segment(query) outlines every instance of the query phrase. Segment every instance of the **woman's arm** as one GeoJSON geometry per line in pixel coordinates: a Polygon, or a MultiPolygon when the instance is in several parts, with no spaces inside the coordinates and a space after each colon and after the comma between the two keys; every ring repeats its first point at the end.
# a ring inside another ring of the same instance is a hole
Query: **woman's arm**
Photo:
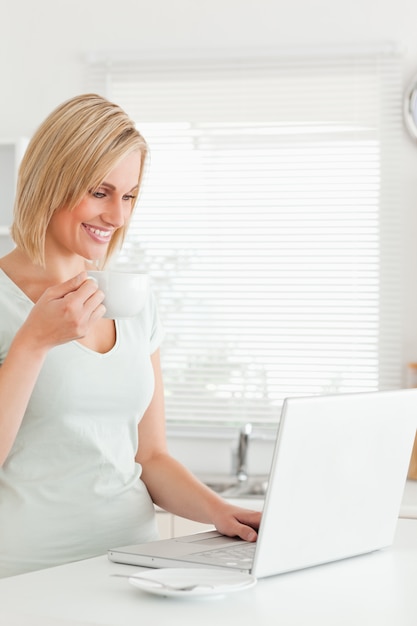
{"type": "Polygon", "coordinates": [[[13,339],[6,357],[0,369],[0,467],[4,463],[16,438],[31,395],[48,351],[55,346],[81,337],[85,335],[91,322],[103,315],[99,308],[103,293],[98,291],[95,283],[86,279],[84,272],[74,278],[59,285],[47,289],[32,309],[30,314],[13,339]]]}
{"type": "Polygon", "coordinates": [[[155,389],[153,398],[139,425],[139,446],[136,459],[142,466],[142,477],[155,504],[174,514],[200,522],[214,524],[221,533],[230,536],[237,536],[249,541],[256,541],[261,513],[233,506],[224,500],[203,484],[181,464],[169,455],[166,440],[163,386],[159,355],[158,351],[151,356],[155,378],[155,389]]]}

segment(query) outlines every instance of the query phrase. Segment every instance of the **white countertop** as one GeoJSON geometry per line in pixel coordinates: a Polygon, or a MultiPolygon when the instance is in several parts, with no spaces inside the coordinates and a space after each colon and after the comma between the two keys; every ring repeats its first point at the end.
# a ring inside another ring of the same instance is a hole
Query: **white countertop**
{"type": "Polygon", "coordinates": [[[414,626],[417,622],[417,595],[415,591],[417,576],[417,520],[399,519],[395,543],[391,548],[330,564],[260,580],[255,587],[226,596],[182,599],[150,595],[131,586],[127,580],[110,577],[112,573],[138,572],[138,568],[112,563],[104,556],[67,565],[0,580],[0,623],[5,626],[132,626],[136,624],[148,624],[178,626],[189,624],[228,626],[233,622],[243,626],[270,626],[274,624],[293,626],[414,626]]]}

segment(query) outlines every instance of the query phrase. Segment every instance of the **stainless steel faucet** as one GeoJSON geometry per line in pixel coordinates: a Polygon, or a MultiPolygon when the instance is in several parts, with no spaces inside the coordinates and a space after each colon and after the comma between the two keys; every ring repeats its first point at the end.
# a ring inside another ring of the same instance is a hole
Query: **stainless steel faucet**
{"type": "Polygon", "coordinates": [[[249,442],[250,436],[252,432],[252,423],[247,423],[240,428],[239,438],[237,453],[237,479],[240,483],[247,481],[248,477],[247,466],[247,462],[249,442]]]}

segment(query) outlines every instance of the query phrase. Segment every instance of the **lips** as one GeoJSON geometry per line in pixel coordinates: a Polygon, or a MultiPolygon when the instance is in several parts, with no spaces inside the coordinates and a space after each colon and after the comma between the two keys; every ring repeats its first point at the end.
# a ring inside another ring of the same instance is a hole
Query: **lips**
{"type": "Polygon", "coordinates": [[[96,241],[102,243],[108,243],[110,240],[114,230],[101,229],[85,223],[82,224],[82,225],[86,232],[96,241]]]}

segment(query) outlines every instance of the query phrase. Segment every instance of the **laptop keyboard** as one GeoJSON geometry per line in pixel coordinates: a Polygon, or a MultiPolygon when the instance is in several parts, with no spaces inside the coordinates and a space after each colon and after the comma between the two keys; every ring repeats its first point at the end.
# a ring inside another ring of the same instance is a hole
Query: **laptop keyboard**
{"type": "Polygon", "coordinates": [[[251,543],[243,542],[221,548],[203,551],[192,556],[196,559],[202,557],[206,560],[213,561],[213,565],[219,564],[217,565],[232,567],[242,567],[248,570],[253,561],[256,545],[256,543],[251,543]]]}

